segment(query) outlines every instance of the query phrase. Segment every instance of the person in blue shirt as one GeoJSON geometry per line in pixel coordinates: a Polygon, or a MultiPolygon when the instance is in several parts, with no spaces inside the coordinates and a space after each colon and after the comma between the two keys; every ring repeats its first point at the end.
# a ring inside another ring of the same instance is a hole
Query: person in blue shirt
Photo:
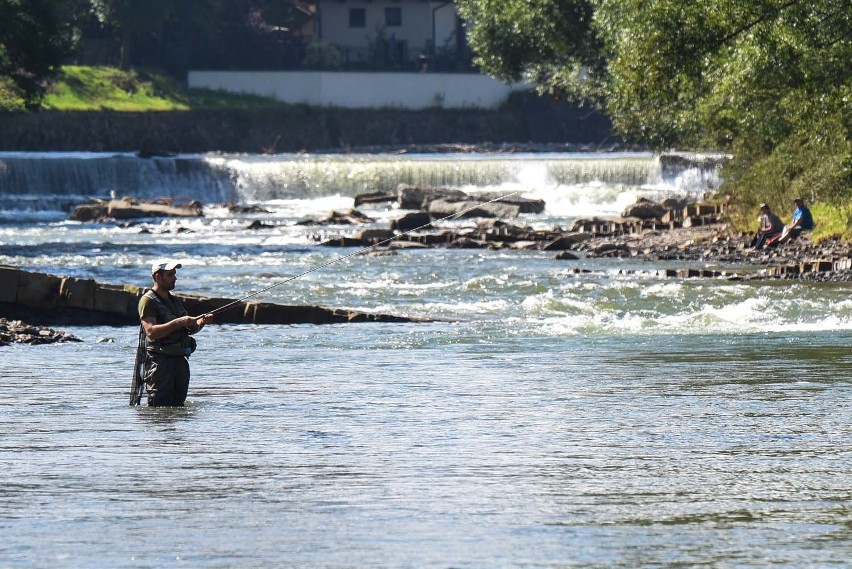
{"type": "Polygon", "coordinates": [[[804,203],[802,197],[796,197],[794,201],[796,208],[793,213],[792,220],[790,224],[784,227],[784,230],[778,242],[781,243],[797,238],[801,232],[814,230],[814,221],[811,213],[808,207],[804,203]]]}

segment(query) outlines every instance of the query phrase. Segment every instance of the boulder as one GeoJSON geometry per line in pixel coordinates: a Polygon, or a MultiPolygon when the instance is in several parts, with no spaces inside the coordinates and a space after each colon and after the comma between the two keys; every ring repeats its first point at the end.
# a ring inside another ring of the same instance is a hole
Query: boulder
{"type": "Polygon", "coordinates": [[[108,202],[97,200],[93,202],[77,206],[69,215],[69,220],[82,222],[93,221],[101,221],[107,219],[134,219],[152,217],[203,217],[202,206],[196,202],[183,205],[175,205],[169,200],[158,200],[147,202],[141,202],[132,198],[126,198],[113,199],[108,202]]]}
{"type": "Polygon", "coordinates": [[[357,194],[354,199],[354,206],[357,207],[363,204],[390,202],[396,201],[398,197],[396,193],[380,192],[370,192],[372,193],[357,194]]]}
{"type": "Polygon", "coordinates": [[[518,216],[520,212],[520,207],[516,205],[498,202],[485,203],[471,200],[465,201],[451,201],[443,199],[437,199],[428,204],[428,208],[429,214],[434,218],[443,218],[457,215],[462,218],[486,217],[491,218],[513,218],[518,216]]]}
{"type": "Polygon", "coordinates": [[[403,184],[399,184],[397,192],[397,198],[401,209],[413,209],[422,210],[428,208],[429,203],[437,199],[453,200],[458,201],[468,199],[469,196],[463,191],[450,188],[430,187],[426,187],[422,188],[403,184]]]}
{"type": "Polygon", "coordinates": [[[592,238],[590,234],[578,232],[574,233],[565,234],[558,238],[549,242],[542,246],[542,250],[549,251],[555,250],[562,251],[570,249],[575,245],[592,238]]]}
{"type": "Polygon", "coordinates": [[[659,219],[663,217],[668,210],[661,205],[645,198],[640,198],[637,202],[626,208],[621,214],[623,218],[634,217],[644,220],[655,219],[659,219]]]}
{"type": "Polygon", "coordinates": [[[203,217],[202,209],[198,204],[174,205],[170,203],[138,202],[125,198],[111,200],[107,205],[107,216],[114,219],[130,219],[150,217],[203,217]]]}
{"type": "Polygon", "coordinates": [[[69,220],[83,222],[97,221],[106,219],[107,215],[107,205],[103,202],[84,204],[75,207],[69,215],[69,220]]]}
{"type": "MultiPolygon", "coordinates": [[[[500,198],[496,203],[507,204],[518,206],[520,213],[540,214],[544,212],[546,204],[544,200],[519,197],[513,195],[500,198]]],[[[496,199],[501,196],[491,193],[489,194],[473,194],[472,196],[481,201],[488,201],[496,199]]]]}
{"type": "Polygon", "coordinates": [[[415,229],[423,228],[427,228],[431,221],[431,217],[428,213],[422,212],[415,213],[409,213],[398,219],[391,222],[391,230],[403,232],[411,231],[415,229]]]}
{"type": "Polygon", "coordinates": [[[297,225],[353,225],[368,223],[374,221],[372,218],[354,209],[344,212],[332,211],[327,218],[320,220],[314,220],[308,219],[297,222],[297,225]]]}

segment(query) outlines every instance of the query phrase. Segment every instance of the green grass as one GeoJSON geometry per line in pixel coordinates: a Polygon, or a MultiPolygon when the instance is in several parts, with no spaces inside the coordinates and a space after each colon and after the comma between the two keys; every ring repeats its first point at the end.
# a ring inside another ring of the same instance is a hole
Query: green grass
{"type": "Polygon", "coordinates": [[[842,205],[812,204],[811,209],[815,223],[815,228],[812,235],[815,242],[819,242],[828,239],[838,239],[847,242],[852,241],[852,201],[842,205]]]}
{"type": "Polygon", "coordinates": [[[282,106],[285,104],[270,98],[250,95],[242,95],[202,89],[188,89],[175,79],[158,72],[142,70],[122,70],[111,67],[64,66],[45,97],[43,108],[62,111],[94,111],[105,110],[131,112],[192,110],[233,108],[258,108],[282,106]]]}

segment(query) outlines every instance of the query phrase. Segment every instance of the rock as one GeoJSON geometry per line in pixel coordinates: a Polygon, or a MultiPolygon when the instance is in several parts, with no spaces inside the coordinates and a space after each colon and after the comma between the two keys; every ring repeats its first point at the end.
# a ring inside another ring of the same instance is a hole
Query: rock
{"type": "Polygon", "coordinates": [[[397,198],[401,209],[411,209],[426,210],[431,202],[437,199],[442,199],[460,201],[467,199],[468,195],[463,191],[450,188],[445,188],[427,187],[423,188],[400,184],[397,191],[397,198]]]}
{"type": "Polygon", "coordinates": [[[14,342],[32,345],[38,345],[65,342],[78,342],[83,341],[72,335],[62,331],[30,325],[18,320],[8,320],[4,318],[0,318],[0,345],[7,345],[14,342]]]}
{"type": "Polygon", "coordinates": [[[350,210],[342,213],[335,211],[330,212],[329,216],[322,220],[313,220],[309,219],[300,221],[295,224],[300,225],[342,225],[363,224],[375,221],[368,216],[354,209],[350,210]]]}
{"type": "Polygon", "coordinates": [[[548,251],[557,250],[566,250],[571,248],[577,244],[592,238],[588,233],[569,233],[549,242],[542,246],[542,250],[548,251]]]}
{"type": "Polygon", "coordinates": [[[685,198],[668,198],[664,200],[660,204],[665,210],[676,211],[681,211],[692,203],[691,201],[685,198]]]}
{"type": "Polygon", "coordinates": [[[646,219],[661,219],[667,211],[663,206],[645,198],[640,198],[637,202],[626,208],[622,213],[623,218],[633,217],[645,220],[646,219]]]}
{"type": "Polygon", "coordinates": [[[458,216],[462,218],[486,217],[495,218],[513,218],[518,216],[520,212],[520,206],[496,202],[484,203],[476,201],[450,201],[443,199],[437,199],[428,204],[428,212],[433,218],[438,219],[454,216],[458,216]]]}
{"type": "Polygon", "coordinates": [[[393,231],[389,229],[366,229],[356,233],[354,237],[363,241],[366,242],[374,241],[381,242],[392,239],[394,235],[393,231]]]}
{"type": "Polygon", "coordinates": [[[141,203],[124,198],[110,201],[107,205],[107,217],[115,219],[129,219],[149,217],[203,217],[202,209],[197,204],[179,205],[174,205],[170,203],[142,202],[141,203]]]}
{"type": "Polygon", "coordinates": [[[604,257],[625,256],[631,256],[631,248],[622,244],[606,243],[601,245],[600,245],[593,248],[589,251],[592,255],[604,257]]]}
{"type": "Polygon", "coordinates": [[[466,249],[471,248],[478,249],[483,248],[487,248],[491,246],[490,242],[479,240],[473,239],[465,237],[461,237],[451,242],[446,246],[449,248],[464,248],[466,249]]]}
{"type": "Polygon", "coordinates": [[[354,199],[354,206],[357,207],[363,204],[367,204],[389,202],[397,201],[398,197],[397,193],[379,192],[370,192],[372,193],[357,194],[354,199]]]}
{"type": "MultiPolygon", "coordinates": [[[[494,203],[506,204],[518,206],[520,213],[539,214],[544,213],[546,206],[545,200],[526,198],[510,195],[511,196],[502,197],[494,203]]],[[[492,193],[487,194],[473,194],[470,196],[482,201],[491,201],[500,196],[492,193]]]]}
{"type": "Polygon", "coordinates": [[[141,202],[132,198],[125,197],[104,202],[100,200],[90,203],[79,205],[69,214],[69,219],[73,221],[102,221],[108,219],[134,219],[150,217],[203,217],[202,207],[197,201],[184,205],[174,205],[170,200],[166,199],[141,202]]]}
{"type": "Polygon", "coordinates": [[[248,206],[236,204],[226,204],[225,208],[226,207],[230,213],[235,214],[264,214],[271,213],[270,211],[264,208],[254,205],[248,206]]]}
{"type": "Polygon", "coordinates": [[[274,225],[264,223],[258,220],[254,220],[245,228],[248,230],[271,229],[274,228],[274,225]]]}
{"type": "Polygon", "coordinates": [[[416,213],[410,213],[405,215],[401,218],[391,222],[391,229],[396,231],[405,232],[429,227],[431,222],[431,217],[428,213],[422,212],[418,212],[416,213]]]}
{"type": "Polygon", "coordinates": [[[563,251],[555,256],[555,259],[562,260],[579,260],[578,256],[572,253],[567,251],[563,251]]]}
{"type": "Polygon", "coordinates": [[[92,203],[76,206],[69,215],[69,220],[83,222],[97,221],[106,219],[107,215],[107,208],[106,203],[102,202],[97,203],[92,203]]]}

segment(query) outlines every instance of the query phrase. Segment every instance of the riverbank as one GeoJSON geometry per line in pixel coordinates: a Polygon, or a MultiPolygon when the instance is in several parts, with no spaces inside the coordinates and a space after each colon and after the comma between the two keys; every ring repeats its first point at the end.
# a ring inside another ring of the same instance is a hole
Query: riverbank
{"type": "Polygon", "coordinates": [[[113,112],[109,111],[69,112],[50,111],[0,114],[0,151],[55,151],[138,152],[145,154],[222,152],[267,154],[296,152],[341,151],[380,145],[386,148],[403,148],[418,145],[483,145],[514,141],[519,143],[612,145],[617,142],[606,117],[577,108],[548,106],[521,101],[498,110],[465,109],[461,110],[435,108],[426,110],[321,108],[287,105],[253,109],[226,109],[150,112],[113,112]]]}

